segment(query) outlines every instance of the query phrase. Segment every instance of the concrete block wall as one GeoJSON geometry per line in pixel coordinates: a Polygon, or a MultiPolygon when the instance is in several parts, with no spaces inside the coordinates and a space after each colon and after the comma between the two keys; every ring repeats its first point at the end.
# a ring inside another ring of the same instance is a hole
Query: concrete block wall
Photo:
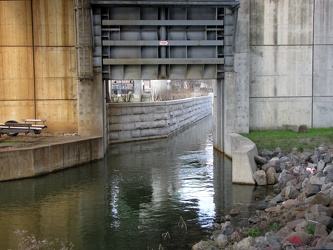
{"type": "Polygon", "coordinates": [[[107,104],[107,137],[108,143],[110,143],[150,139],[162,137],[166,137],[174,132],[187,126],[195,122],[212,113],[212,97],[197,97],[187,99],[170,101],[133,103],[113,103],[107,104]]]}
{"type": "Polygon", "coordinates": [[[333,126],[333,87],[332,83],[333,71],[333,29],[332,25],[333,13],[333,0],[285,0],[281,1],[247,0],[241,0],[241,7],[239,13],[236,42],[235,67],[238,82],[247,81],[249,86],[249,129],[279,129],[285,124],[305,124],[310,127],[328,127],[333,126]],[[239,58],[243,59],[237,64],[239,58]]]}

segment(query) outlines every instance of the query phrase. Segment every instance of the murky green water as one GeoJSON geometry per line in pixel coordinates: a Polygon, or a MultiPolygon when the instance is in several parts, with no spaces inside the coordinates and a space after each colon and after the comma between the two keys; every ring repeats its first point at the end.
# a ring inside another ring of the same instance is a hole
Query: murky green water
{"type": "Polygon", "coordinates": [[[236,220],[240,221],[245,220],[249,212],[255,209],[252,203],[253,187],[231,185],[231,161],[213,148],[211,134],[211,116],[202,120],[194,126],[169,139],[114,145],[110,147],[104,160],[90,164],[37,178],[0,183],[0,249],[18,249],[19,238],[14,232],[18,230],[27,230],[26,236],[33,235],[39,240],[70,242],[74,245],[74,249],[109,249],[116,250],[139,249],[190,249],[194,243],[211,237],[211,227],[213,222],[229,212],[231,208],[236,207],[243,212],[236,220]]]}

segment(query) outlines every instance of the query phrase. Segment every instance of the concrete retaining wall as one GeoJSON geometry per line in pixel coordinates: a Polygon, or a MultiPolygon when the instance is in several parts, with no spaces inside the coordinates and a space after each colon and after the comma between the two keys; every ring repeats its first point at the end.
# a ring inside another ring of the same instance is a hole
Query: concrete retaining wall
{"type": "MultiPolygon", "coordinates": [[[[206,116],[211,114],[212,110],[212,97],[199,97],[189,99],[163,102],[145,103],[121,103],[109,104],[107,108],[108,114],[108,143],[126,141],[148,139],[164,137],[197,121],[206,116]]],[[[52,143],[48,145],[4,151],[0,151],[0,181],[19,179],[37,176],[45,174],[86,163],[103,158],[104,154],[103,137],[89,137],[89,138],[60,143],[52,143]]]]}
{"type": "Polygon", "coordinates": [[[168,136],[174,132],[195,122],[212,113],[212,98],[210,97],[199,97],[180,100],[156,102],[138,103],[111,103],[107,105],[107,125],[108,143],[131,141],[147,139],[151,139],[168,136]]]}
{"type": "Polygon", "coordinates": [[[93,137],[69,142],[59,143],[55,143],[45,146],[38,146],[31,148],[27,148],[4,151],[0,152],[0,181],[18,179],[32,177],[60,170],[92,161],[103,158],[104,154],[102,137],[93,137]]]}

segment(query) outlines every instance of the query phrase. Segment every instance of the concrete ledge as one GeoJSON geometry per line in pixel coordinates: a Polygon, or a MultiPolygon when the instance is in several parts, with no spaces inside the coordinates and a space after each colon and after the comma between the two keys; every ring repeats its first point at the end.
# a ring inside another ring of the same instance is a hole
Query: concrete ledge
{"type": "Polygon", "coordinates": [[[257,166],[254,160],[254,156],[259,154],[258,153],[256,146],[251,140],[236,133],[226,133],[227,139],[228,144],[229,142],[230,155],[232,159],[232,182],[240,184],[255,184],[255,180],[253,178],[253,174],[256,170],[257,166]]]}
{"type": "Polygon", "coordinates": [[[103,144],[103,137],[91,137],[72,141],[67,141],[63,143],[51,143],[47,145],[21,149],[4,151],[0,152],[0,181],[12,180],[17,179],[32,177],[49,173],[71,167],[83,164],[100,159],[104,157],[103,144]]]}

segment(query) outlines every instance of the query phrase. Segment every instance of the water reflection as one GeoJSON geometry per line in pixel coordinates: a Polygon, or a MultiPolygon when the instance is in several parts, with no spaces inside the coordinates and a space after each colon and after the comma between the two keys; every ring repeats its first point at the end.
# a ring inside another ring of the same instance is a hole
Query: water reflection
{"type": "Polygon", "coordinates": [[[0,249],[17,249],[18,238],[12,233],[16,230],[26,230],[40,239],[68,241],[73,243],[76,249],[158,249],[160,245],[165,249],[190,249],[194,243],[211,236],[211,225],[235,206],[243,213],[238,219],[239,223],[245,219],[250,211],[254,209],[252,196],[253,187],[232,185],[231,180],[231,161],[213,148],[211,134],[211,117],[207,117],[195,125],[169,139],[113,145],[109,148],[106,156],[102,161],[37,178],[10,182],[0,183],[0,249]]]}

